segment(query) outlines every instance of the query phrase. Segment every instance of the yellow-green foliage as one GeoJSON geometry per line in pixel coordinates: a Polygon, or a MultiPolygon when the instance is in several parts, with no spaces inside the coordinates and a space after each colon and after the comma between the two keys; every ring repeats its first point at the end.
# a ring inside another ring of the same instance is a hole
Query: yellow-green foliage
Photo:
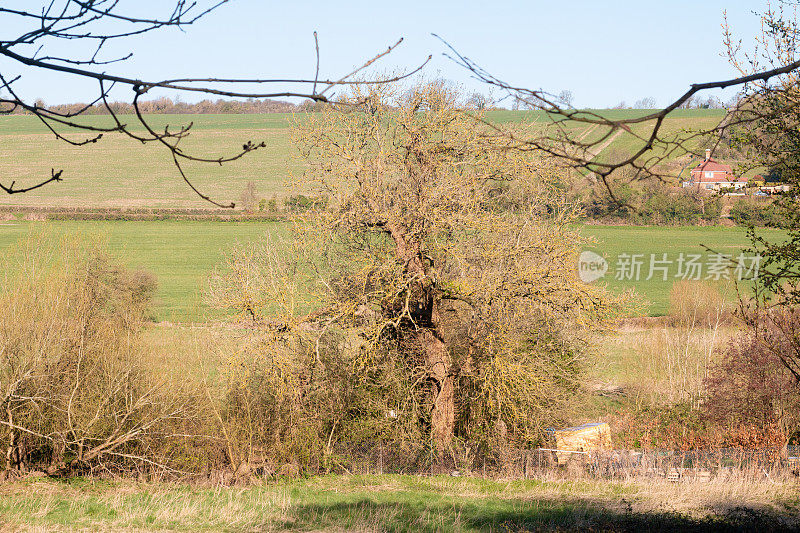
{"type": "Polygon", "coordinates": [[[437,81],[399,96],[392,87],[379,84],[355,87],[345,106],[317,113],[297,125],[294,135],[308,162],[307,177],[330,202],[325,210],[310,209],[298,220],[291,262],[276,261],[269,243],[232,255],[231,275],[215,277],[209,293],[218,305],[239,309],[267,340],[254,344],[234,366],[264,385],[257,393],[271,405],[280,406],[285,389],[293,399],[291,418],[306,423],[322,446],[344,440],[385,438],[402,445],[448,447],[454,439],[482,445],[529,444],[540,438],[544,425],[563,420],[578,385],[580,330],[594,324],[608,312],[611,300],[601,289],[580,282],[575,268],[581,237],[572,225],[577,211],[559,192],[560,171],[553,162],[517,150],[458,108],[459,92],[437,81]],[[305,399],[323,384],[333,392],[312,419],[305,399]],[[334,334],[342,336],[328,363],[321,363],[319,339],[334,334]],[[299,312],[295,295],[313,293],[316,310],[299,312]],[[326,374],[332,366],[347,369],[334,377],[326,374]],[[341,402],[344,410],[326,409],[341,402]]]}

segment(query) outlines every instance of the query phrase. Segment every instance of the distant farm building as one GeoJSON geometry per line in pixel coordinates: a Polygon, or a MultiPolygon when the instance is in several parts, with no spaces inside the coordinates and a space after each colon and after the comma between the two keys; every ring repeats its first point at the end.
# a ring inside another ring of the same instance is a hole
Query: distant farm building
{"type": "Polygon", "coordinates": [[[711,150],[707,149],[705,160],[690,171],[690,180],[683,183],[683,188],[694,187],[707,190],[738,189],[746,187],[747,181],[734,176],[731,166],[720,163],[711,157],[711,150]]]}
{"type": "Polygon", "coordinates": [[[765,183],[765,179],[762,175],[757,175],[749,182],[750,186],[754,186],[758,187],[758,192],[767,195],[772,195],[785,193],[791,190],[791,186],[787,184],[775,183],[765,183]]]}

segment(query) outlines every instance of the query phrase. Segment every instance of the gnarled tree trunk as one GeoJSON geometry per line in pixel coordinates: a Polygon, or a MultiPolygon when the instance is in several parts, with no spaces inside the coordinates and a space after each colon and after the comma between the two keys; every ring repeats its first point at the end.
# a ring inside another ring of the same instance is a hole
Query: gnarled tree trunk
{"type": "Polygon", "coordinates": [[[443,451],[452,440],[454,433],[455,418],[454,389],[454,377],[452,373],[452,361],[447,345],[430,330],[424,330],[420,335],[420,341],[425,351],[427,366],[431,374],[433,401],[431,415],[432,437],[437,450],[443,451]]]}
{"type": "Polygon", "coordinates": [[[406,266],[407,272],[414,280],[407,289],[411,296],[405,301],[419,330],[415,332],[416,339],[425,356],[425,361],[432,387],[431,428],[433,442],[438,451],[443,451],[451,442],[454,435],[455,417],[455,396],[452,358],[449,348],[438,330],[441,326],[439,306],[440,302],[435,293],[434,276],[429,265],[424,261],[419,242],[410,241],[404,227],[400,225],[387,225],[387,229],[395,242],[395,254],[406,266]]]}

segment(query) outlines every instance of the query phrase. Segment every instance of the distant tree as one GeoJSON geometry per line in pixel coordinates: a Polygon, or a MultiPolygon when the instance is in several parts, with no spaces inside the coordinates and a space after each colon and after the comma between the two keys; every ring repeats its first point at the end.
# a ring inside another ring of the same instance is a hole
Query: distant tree
{"type": "Polygon", "coordinates": [[[698,99],[696,96],[692,95],[692,96],[688,97],[685,101],[680,104],[679,108],[684,109],[689,109],[696,108],[697,106],[698,99]]]}
{"type": "Polygon", "coordinates": [[[564,90],[559,93],[558,98],[559,102],[563,104],[568,109],[573,107],[573,93],[569,90],[564,90]]]}
{"type": "Polygon", "coordinates": [[[486,109],[492,105],[491,97],[479,92],[475,92],[470,95],[467,101],[467,106],[474,109],[482,111],[486,109]]]}
{"type": "Polygon", "coordinates": [[[243,210],[247,212],[251,212],[255,211],[259,201],[259,197],[256,185],[253,181],[248,181],[245,188],[240,196],[240,205],[243,210]]]}
{"type": "Polygon", "coordinates": [[[267,204],[267,208],[270,213],[277,213],[278,211],[278,203],[277,196],[273,194],[273,197],[269,200],[267,204]]]}
{"type": "Polygon", "coordinates": [[[636,101],[633,107],[636,109],[652,109],[656,108],[656,102],[655,98],[651,97],[646,97],[636,101]]]}

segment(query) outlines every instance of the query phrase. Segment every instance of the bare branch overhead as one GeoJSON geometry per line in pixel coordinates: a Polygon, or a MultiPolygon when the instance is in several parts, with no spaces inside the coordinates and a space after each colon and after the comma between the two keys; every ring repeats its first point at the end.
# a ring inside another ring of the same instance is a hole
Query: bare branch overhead
{"type": "MultiPolygon", "coordinates": [[[[187,93],[198,93],[233,98],[303,98],[318,102],[329,102],[334,87],[356,83],[354,78],[402,43],[402,38],[385,50],[369,58],[348,74],[336,79],[319,79],[319,42],[315,31],[314,38],[317,62],[314,78],[262,78],[248,79],[203,77],[149,80],[127,75],[113,74],[97,68],[120,64],[132,57],[131,53],[109,59],[103,58],[104,47],[109,41],[141,36],[164,28],[189,26],[226,4],[228,0],[212,2],[188,2],[184,0],[174,0],[162,17],[142,17],[124,8],[119,0],[52,0],[39,6],[21,9],[0,6],[0,23],[4,28],[23,26],[18,35],[0,35],[0,55],[23,67],[23,74],[12,78],[0,73],[0,114],[8,114],[21,109],[37,117],[56,138],[73,145],[95,144],[107,133],[118,132],[144,143],[157,142],[168,150],[180,175],[201,198],[219,206],[233,208],[234,204],[214,201],[194,187],[179,161],[195,161],[221,164],[239,159],[250,152],[266,146],[265,142],[246,141],[240,151],[224,157],[211,158],[189,153],[178,146],[178,142],[190,133],[191,124],[158,132],[149,123],[139,105],[141,96],[156,88],[187,93]],[[30,102],[15,89],[15,84],[30,70],[42,70],[61,75],[97,80],[99,89],[91,104],[76,111],[63,113],[30,102]],[[108,101],[109,92],[113,86],[129,88],[138,123],[147,131],[147,135],[138,134],[116,116],[108,101]],[[88,125],[77,118],[90,107],[102,104],[113,118],[113,124],[104,126],[88,125]],[[84,58],[59,53],[58,41],[75,41],[92,43],[84,58]],[[87,131],[92,135],[78,142],[63,135],[76,131],[87,131]],[[279,90],[258,89],[280,86],[279,90]]],[[[62,179],[63,170],[52,170],[50,178],[31,186],[3,185],[0,177],[0,189],[9,194],[26,192],[62,179]]],[[[419,72],[430,59],[430,55],[422,64],[409,72],[395,76],[390,81],[398,81],[419,72]]]]}
{"type": "Polygon", "coordinates": [[[661,165],[667,161],[683,155],[702,157],[696,146],[698,140],[719,144],[721,137],[733,128],[753,123],[763,117],[752,112],[747,98],[742,98],[716,126],[694,131],[684,131],[677,134],[664,131],[665,120],[677,110],[684,106],[702,91],[738,87],[744,91],[755,84],[763,90],[772,90],[769,82],[800,70],[800,60],[793,59],[771,65],[768,69],[741,70],[741,76],[724,80],[690,84],[686,91],[664,108],[637,116],[617,118],[603,112],[584,109],[575,109],[567,105],[558,97],[544,90],[527,88],[507,82],[487,71],[444,39],[434,34],[449,49],[444,55],[468,71],[474,79],[498,89],[510,100],[524,103],[527,108],[542,110],[548,125],[532,134],[482,120],[496,134],[512,139],[519,149],[540,151],[556,157],[566,165],[584,174],[594,175],[601,180],[610,195],[614,198],[614,191],[608,178],[619,169],[628,168],[633,170],[634,179],[656,178],[662,180],[671,176],[665,174],[661,165]],[[598,159],[599,153],[619,135],[633,136],[638,142],[637,149],[614,160],[598,159]],[[588,139],[575,133],[575,125],[595,128],[597,133],[588,139]]]}

